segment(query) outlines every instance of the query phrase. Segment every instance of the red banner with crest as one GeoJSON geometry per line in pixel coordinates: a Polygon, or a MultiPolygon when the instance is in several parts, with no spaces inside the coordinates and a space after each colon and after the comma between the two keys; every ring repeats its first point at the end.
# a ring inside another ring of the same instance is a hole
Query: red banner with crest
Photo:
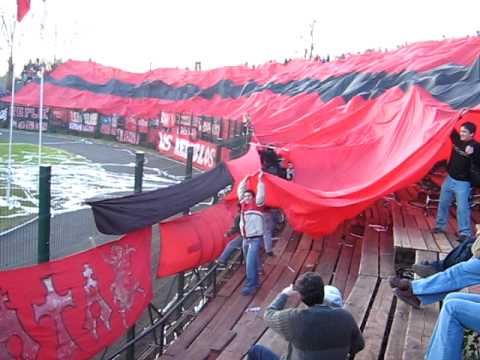
{"type": "Polygon", "coordinates": [[[60,260],[24,268],[0,272],[0,359],[26,359],[30,360],[73,359],[89,359],[116,340],[120,336],[138,319],[152,298],[151,259],[151,228],[146,228],[127,234],[118,240],[60,260]]]}

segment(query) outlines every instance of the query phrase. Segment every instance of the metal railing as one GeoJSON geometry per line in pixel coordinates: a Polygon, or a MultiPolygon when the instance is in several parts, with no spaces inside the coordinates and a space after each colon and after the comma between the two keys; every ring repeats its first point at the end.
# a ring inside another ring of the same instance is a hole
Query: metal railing
{"type": "Polygon", "coordinates": [[[199,280],[189,287],[189,290],[181,297],[177,297],[175,302],[161,311],[157,309],[151,304],[148,309],[151,323],[151,325],[143,330],[134,337],[125,343],[117,350],[102,359],[113,360],[146,337],[152,335],[155,345],[153,349],[147,350],[148,353],[156,352],[156,354],[163,354],[169,338],[169,333],[174,338],[172,333],[180,327],[184,327],[188,323],[188,319],[183,319],[184,314],[192,318],[205,306],[209,299],[215,297],[217,292],[217,265],[215,264],[208,268],[207,272],[199,280]],[[153,313],[158,314],[158,318],[154,320],[153,313]],[[184,305],[190,301],[188,309],[184,305]],[[187,311],[193,307],[194,311],[187,311]],[[192,300],[196,295],[196,299],[192,300]]]}

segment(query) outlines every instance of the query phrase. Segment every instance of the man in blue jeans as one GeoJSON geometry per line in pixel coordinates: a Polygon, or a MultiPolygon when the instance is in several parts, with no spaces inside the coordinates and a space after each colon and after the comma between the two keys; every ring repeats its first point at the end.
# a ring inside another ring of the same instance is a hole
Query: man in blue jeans
{"type": "Polygon", "coordinates": [[[480,259],[473,256],[470,260],[459,263],[441,272],[439,272],[429,277],[412,281],[396,277],[390,278],[390,284],[394,289],[394,293],[399,299],[416,308],[419,308],[421,304],[431,304],[443,300],[448,293],[460,290],[470,286],[480,284],[480,259]]]}
{"type": "Polygon", "coordinates": [[[427,360],[461,360],[464,340],[464,328],[470,329],[476,332],[480,332],[480,295],[476,294],[462,293],[452,293],[446,296],[435,327],[429,345],[425,358],[427,360]]]}
{"type": "Polygon", "coordinates": [[[256,193],[248,188],[248,184],[250,176],[245,177],[238,186],[237,195],[240,201],[241,208],[240,215],[240,232],[243,238],[243,244],[246,267],[246,283],[244,287],[241,291],[244,296],[252,295],[260,286],[259,278],[260,260],[260,246],[263,241],[264,229],[263,207],[265,199],[265,187],[263,181],[263,171],[258,176],[258,181],[256,193]]]}
{"type": "Polygon", "coordinates": [[[448,175],[442,184],[436,221],[436,225],[433,231],[435,233],[445,233],[449,214],[449,209],[455,196],[457,207],[457,219],[459,238],[460,242],[470,239],[472,237],[471,226],[471,214],[469,200],[471,191],[470,174],[471,161],[479,156],[478,143],[473,140],[476,129],[476,125],[470,122],[464,122],[460,128],[460,133],[453,129],[450,136],[452,147],[451,155],[448,163],[447,170],[448,175]]]}

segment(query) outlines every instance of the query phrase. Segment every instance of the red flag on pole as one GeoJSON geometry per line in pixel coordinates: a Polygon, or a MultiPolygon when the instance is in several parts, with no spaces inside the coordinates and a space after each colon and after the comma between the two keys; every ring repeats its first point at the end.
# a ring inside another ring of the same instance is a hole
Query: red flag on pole
{"type": "Polygon", "coordinates": [[[20,22],[28,12],[30,9],[30,0],[17,0],[17,21],[20,22]]]}

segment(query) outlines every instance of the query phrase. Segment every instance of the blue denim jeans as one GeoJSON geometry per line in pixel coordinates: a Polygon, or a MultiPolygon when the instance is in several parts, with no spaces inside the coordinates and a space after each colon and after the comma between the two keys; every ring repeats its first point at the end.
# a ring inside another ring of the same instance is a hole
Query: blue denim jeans
{"type": "Polygon", "coordinates": [[[435,274],[426,278],[412,281],[412,291],[420,300],[422,304],[431,304],[442,300],[450,292],[457,291],[469,286],[480,284],[480,259],[473,257],[470,260],[459,263],[441,272],[435,274]]]}
{"type": "Polygon", "coordinates": [[[246,282],[245,289],[248,291],[253,291],[254,289],[259,287],[259,279],[260,257],[260,249],[261,241],[263,241],[263,237],[254,237],[250,238],[244,238],[244,252],[246,267],[246,282]]]}
{"type": "Polygon", "coordinates": [[[446,297],[431,338],[429,346],[425,356],[426,360],[462,360],[462,353],[464,337],[464,327],[480,333],[480,295],[476,294],[462,293],[451,293],[446,297]]]}
{"type": "Polygon", "coordinates": [[[457,218],[458,234],[470,237],[472,236],[471,225],[471,213],[469,201],[471,190],[471,186],[470,182],[456,180],[447,175],[445,180],[442,185],[440,195],[439,204],[436,221],[436,227],[446,230],[449,213],[449,209],[455,196],[457,207],[457,218]]]}
{"type": "Polygon", "coordinates": [[[226,264],[234,252],[235,250],[243,248],[242,247],[242,242],[243,240],[241,236],[237,236],[237,237],[230,241],[226,246],[222,253],[219,257],[218,260],[226,264]]]}
{"type": "Polygon", "coordinates": [[[248,352],[248,355],[247,360],[279,360],[280,358],[279,356],[274,353],[269,349],[261,345],[253,345],[248,352]]]}
{"type": "Polygon", "coordinates": [[[273,215],[270,211],[267,211],[263,213],[264,225],[264,244],[265,252],[271,252],[272,250],[272,234],[274,226],[273,215]]]}

